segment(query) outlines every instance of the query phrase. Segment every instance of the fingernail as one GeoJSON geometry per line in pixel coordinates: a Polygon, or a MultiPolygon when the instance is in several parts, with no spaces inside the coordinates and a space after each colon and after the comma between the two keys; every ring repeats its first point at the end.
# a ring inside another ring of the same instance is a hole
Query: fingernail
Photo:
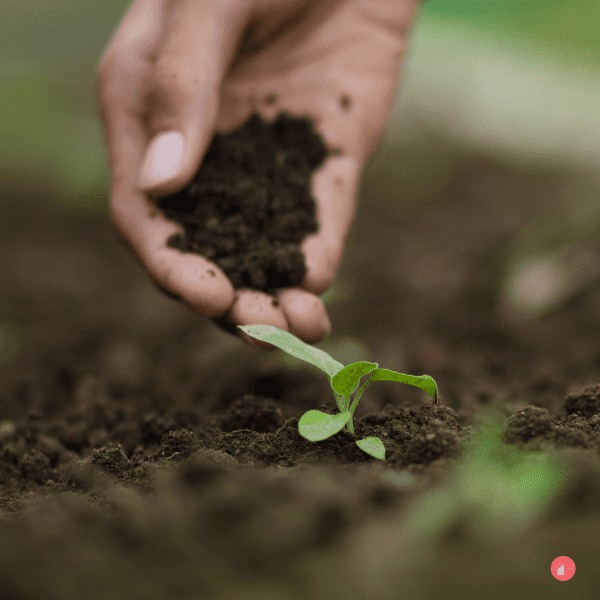
{"type": "Polygon", "coordinates": [[[142,189],[149,189],[174,176],[178,171],[182,162],[184,146],[184,137],[179,131],[170,131],[160,134],[154,138],[150,144],[140,171],[139,186],[142,189]]]}

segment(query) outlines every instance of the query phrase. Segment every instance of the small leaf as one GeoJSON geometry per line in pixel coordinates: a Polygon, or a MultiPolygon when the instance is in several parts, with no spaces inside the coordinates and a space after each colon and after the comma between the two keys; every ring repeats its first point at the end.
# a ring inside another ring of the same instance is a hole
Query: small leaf
{"type": "Polygon", "coordinates": [[[372,374],[369,380],[370,382],[377,381],[397,381],[418,387],[426,391],[437,403],[438,399],[437,385],[433,378],[427,375],[417,376],[409,375],[396,372],[391,370],[377,368],[372,374]]]}
{"type": "Polygon", "coordinates": [[[310,410],[301,417],[298,424],[300,434],[310,441],[320,441],[330,437],[340,431],[352,416],[348,411],[332,415],[315,410],[310,410]]]}
{"type": "Polygon", "coordinates": [[[330,378],[344,368],[344,365],[332,358],[329,354],[302,341],[292,334],[274,326],[260,325],[237,326],[248,335],[257,339],[271,344],[283,350],[289,354],[297,358],[312,364],[326,373],[330,378]]]}
{"type": "Polygon", "coordinates": [[[378,367],[378,363],[372,363],[364,361],[359,361],[346,366],[332,377],[331,384],[334,390],[347,398],[356,388],[361,377],[378,367]]]}
{"type": "Polygon", "coordinates": [[[361,440],[356,441],[356,444],[361,450],[379,460],[385,461],[385,448],[382,442],[379,438],[375,437],[368,437],[361,440]]]}

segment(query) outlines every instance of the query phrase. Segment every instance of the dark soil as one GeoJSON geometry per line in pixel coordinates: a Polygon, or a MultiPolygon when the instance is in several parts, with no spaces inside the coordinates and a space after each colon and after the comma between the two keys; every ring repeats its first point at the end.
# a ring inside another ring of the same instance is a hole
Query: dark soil
{"type": "Polygon", "coordinates": [[[439,407],[418,389],[382,381],[369,387],[354,416],[357,437],[376,435],[386,444],[386,463],[361,452],[347,432],[314,444],[298,435],[298,418],[309,409],[336,407],[325,375],[310,366],[284,366],[275,354],[255,351],[159,293],[112,232],[108,216],[62,211],[47,190],[3,187],[0,226],[0,317],[3,367],[0,371],[0,597],[13,600],[224,598],[228,599],[363,598],[424,600],[442,598],[596,598],[600,583],[598,564],[600,517],[600,294],[595,286],[539,320],[514,325],[498,316],[496,264],[512,234],[550,204],[568,201],[559,192],[584,175],[554,171],[521,172],[433,140],[430,147],[450,161],[449,176],[416,207],[402,205],[410,190],[398,190],[397,203],[387,205],[365,191],[339,278],[350,292],[328,306],[334,329],[328,352],[343,363],[364,359],[401,372],[432,375],[440,387],[439,407]],[[461,514],[430,534],[442,518],[443,502],[430,493],[447,489],[486,408],[496,408],[504,418],[502,439],[507,448],[560,457],[568,478],[547,509],[528,526],[510,532],[476,536],[478,517],[461,514]],[[565,554],[577,564],[576,577],[562,584],[550,575],[550,562],[565,554]],[[426,524],[415,525],[414,507],[429,507],[426,524]]]}
{"type": "Polygon", "coordinates": [[[191,183],[180,192],[160,199],[158,205],[167,217],[181,224],[185,231],[170,236],[168,246],[187,252],[196,252],[216,263],[230,279],[235,289],[248,288],[271,293],[283,288],[300,286],[307,271],[300,245],[307,235],[318,231],[315,201],[311,193],[312,174],[325,160],[328,153],[320,135],[316,132],[310,120],[282,113],[271,123],[267,123],[258,113],[254,113],[239,129],[225,133],[217,133],[213,138],[201,166],[191,183]]]}

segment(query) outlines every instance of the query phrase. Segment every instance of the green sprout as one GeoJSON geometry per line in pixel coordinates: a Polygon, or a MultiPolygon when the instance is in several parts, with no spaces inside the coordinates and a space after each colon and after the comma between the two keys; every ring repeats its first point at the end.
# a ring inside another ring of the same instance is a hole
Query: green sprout
{"type": "MultiPolygon", "coordinates": [[[[361,361],[345,366],[332,358],[329,354],[302,341],[292,334],[274,326],[258,325],[237,326],[247,335],[280,348],[292,356],[310,363],[322,370],[328,375],[340,413],[335,415],[331,415],[315,410],[308,411],[299,420],[299,433],[309,441],[321,441],[334,435],[345,427],[350,434],[355,435],[352,417],[359,401],[369,384],[375,381],[396,381],[418,387],[424,390],[438,403],[438,395],[437,386],[433,378],[427,375],[417,376],[403,374],[391,370],[378,368],[378,364],[365,361],[361,361]],[[357,388],[361,378],[368,373],[372,374],[355,395],[350,406],[350,396],[357,388]]],[[[366,453],[385,462],[385,447],[378,437],[368,437],[356,441],[357,446],[366,453]]]]}

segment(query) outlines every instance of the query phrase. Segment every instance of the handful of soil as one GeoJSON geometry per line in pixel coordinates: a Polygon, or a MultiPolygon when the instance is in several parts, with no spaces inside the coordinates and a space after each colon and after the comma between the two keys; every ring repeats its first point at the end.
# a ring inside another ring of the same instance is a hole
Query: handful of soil
{"type": "Polygon", "coordinates": [[[254,113],[239,129],[224,134],[218,133],[213,137],[202,164],[191,183],[181,191],[158,200],[157,204],[166,217],[182,225],[185,232],[173,234],[167,241],[168,246],[182,251],[201,254],[219,266],[231,281],[235,289],[244,287],[271,293],[281,288],[300,286],[306,272],[304,256],[299,245],[308,235],[318,231],[315,202],[310,190],[312,172],[322,165],[328,153],[322,139],[307,117],[297,118],[282,112],[272,124],[267,123],[258,113],[254,113]]]}

